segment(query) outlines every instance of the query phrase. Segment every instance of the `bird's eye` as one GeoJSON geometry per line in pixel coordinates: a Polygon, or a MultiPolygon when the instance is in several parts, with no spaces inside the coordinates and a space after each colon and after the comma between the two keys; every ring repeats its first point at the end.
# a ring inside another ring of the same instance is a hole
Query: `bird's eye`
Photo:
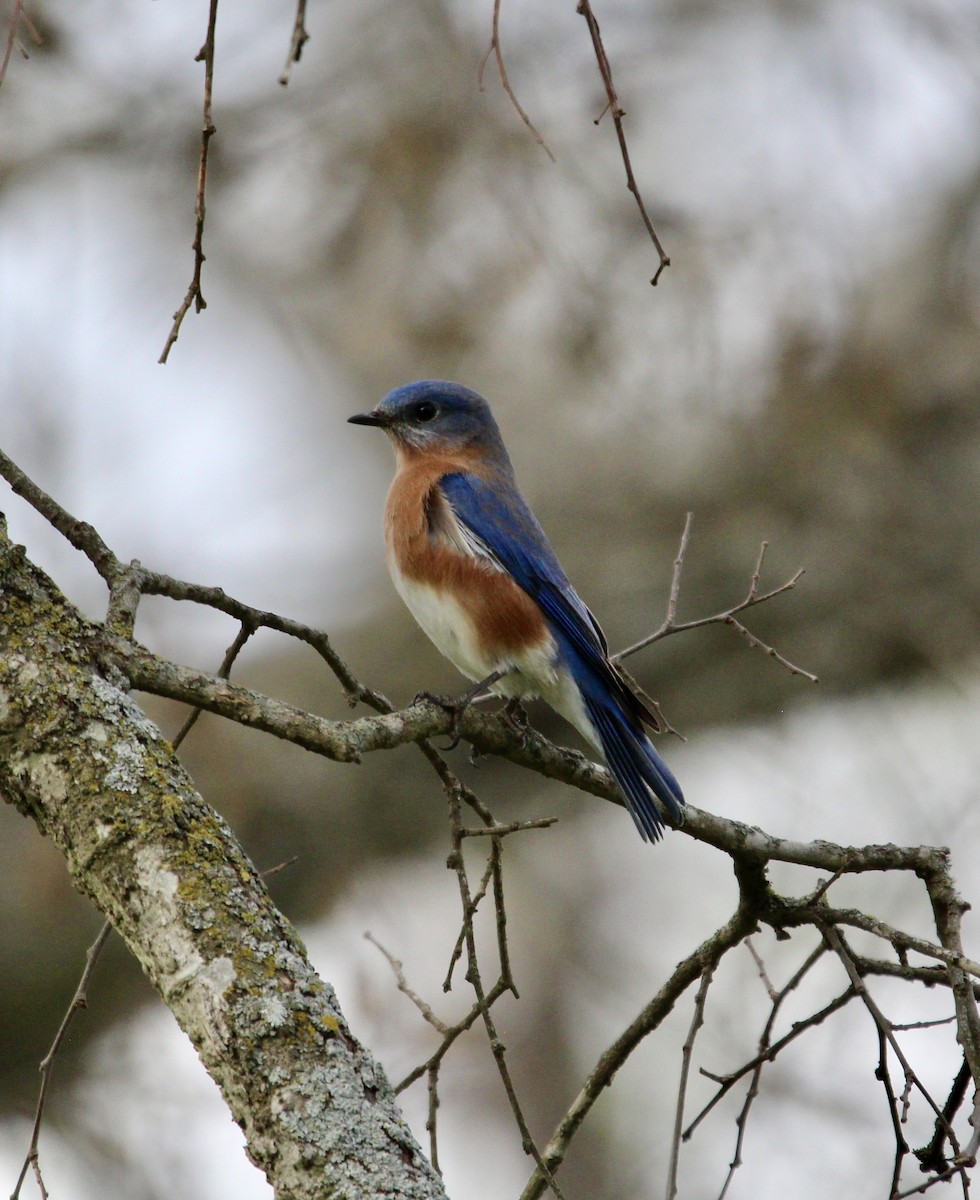
{"type": "Polygon", "coordinates": [[[420,422],[426,423],[434,419],[438,412],[437,406],[433,403],[428,401],[423,401],[416,405],[413,410],[413,415],[416,420],[420,422]]]}

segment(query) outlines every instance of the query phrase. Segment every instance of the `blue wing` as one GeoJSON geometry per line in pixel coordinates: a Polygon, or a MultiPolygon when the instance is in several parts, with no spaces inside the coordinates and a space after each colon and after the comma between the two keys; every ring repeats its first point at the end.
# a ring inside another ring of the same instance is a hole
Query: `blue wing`
{"type": "Polygon", "coordinates": [[[649,794],[652,789],[676,819],[680,820],[683,795],[676,780],[643,731],[643,722],[659,729],[656,718],[628,686],[609,659],[606,640],[598,624],[567,579],[544,532],[509,477],[499,475],[494,481],[469,473],[451,473],[440,478],[439,487],[476,552],[486,555],[505,571],[540,605],[575,677],[591,721],[610,768],[624,794],[630,812],[643,838],[657,839],[664,824],[649,794]]]}
{"type": "Polygon", "coordinates": [[[521,588],[536,600],[550,620],[575,647],[581,656],[596,665],[609,663],[606,639],[598,623],[577,594],[564,573],[543,530],[511,481],[502,478],[495,487],[483,477],[467,473],[454,473],[442,477],[438,484],[458,520],[475,539],[478,548],[514,578],[521,588]]]}

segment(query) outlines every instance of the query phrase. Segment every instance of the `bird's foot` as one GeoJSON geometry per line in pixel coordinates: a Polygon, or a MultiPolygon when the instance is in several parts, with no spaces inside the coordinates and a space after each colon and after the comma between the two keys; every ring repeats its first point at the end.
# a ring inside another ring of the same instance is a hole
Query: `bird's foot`
{"type": "Polygon", "coordinates": [[[438,705],[450,713],[452,719],[449,732],[451,739],[450,744],[442,749],[449,752],[457,747],[461,739],[459,724],[463,713],[473,700],[483,691],[501,678],[505,671],[496,670],[480,681],[461,697],[454,699],[424,691],[417,693],[413,703],[423,700],[427,700],[438,705]]]}
{"type": "Polygon", "coordinates": [[[426,691],[420,691],[414,697],[413,704],[425,701],[430,702],[445,710],[452,717],[449,730],[450,742],[440,749],[446,752],[454,750],[458,746],[461,739],[460,723],[462,715],[473,699],[473,692],[468,692],[464,696],[455,698],[426,691]]]}

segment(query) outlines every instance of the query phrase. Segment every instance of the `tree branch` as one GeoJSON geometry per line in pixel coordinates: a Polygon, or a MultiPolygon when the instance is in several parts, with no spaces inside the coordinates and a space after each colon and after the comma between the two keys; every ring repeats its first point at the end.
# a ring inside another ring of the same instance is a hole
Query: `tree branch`
{"type": "Polygon", "coordinates": [[[246,1135],[250,1154],[282,1197],[394,1197],[441,1198],[445,1193],[396,1107],[390,1086],[377,1064],[349,1032],[331,987],[317,978],[293,930],[273,905],[259,877],[220,817],[204,803],[166,741],[112,676],[99,670],[93,630],[2,530],[0,543],[0,794],[33,820],[65,856],[74,884],[109,918],[191,1040],[246,1135]]]}

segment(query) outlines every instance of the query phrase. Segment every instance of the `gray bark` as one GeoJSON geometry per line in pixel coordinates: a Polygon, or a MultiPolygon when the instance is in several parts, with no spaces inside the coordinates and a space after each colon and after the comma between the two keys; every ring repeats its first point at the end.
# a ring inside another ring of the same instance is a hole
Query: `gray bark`
{"type": "Polygon", "coordinates": [[[9,539],[0,518],[0,794],[31,819],[64,855],[73,881],[110,920],[192,1042],[246,1136],[249,1155],[282,1198],[445,1197],[443,1185],[426,1160],[398,1109],[384,1073],[349,1031],[332,988],[317,977],[293,928],[278,910],[226,824],[201,798],[167,741],[131,698],[124,675],[103,667],[105,630],[85,620],[9,539]]]}

